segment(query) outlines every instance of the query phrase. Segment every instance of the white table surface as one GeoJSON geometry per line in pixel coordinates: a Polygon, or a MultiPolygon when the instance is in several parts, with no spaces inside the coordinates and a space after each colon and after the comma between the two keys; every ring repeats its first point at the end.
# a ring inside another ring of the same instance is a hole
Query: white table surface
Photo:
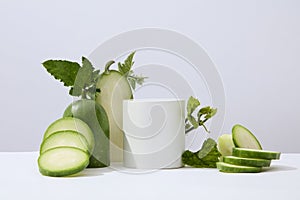
{"type": "Polygon", "coordinates": [[[34,152],[10,153],[1,152],[0,157],[1,162],[0,169],[0,200],[21,199],[25,199],[32,200],[37,199],[41,200],[78,199],[95,199],[103,200],[109,199],[142,200],[149,199],[153,200],[160,199],[191,199],[196,200],[228,199],[232,200],[237,199],[243,200],[252,199],[279,199],[300,200],[300,154],[283,154],[279,161],[273,161],[270,169],[262,173],[254,174],[231,174],[221,173],[214,169],[205,169],[187,168],[151,171],[143,171],[131,170],[114,165],[114,168],[90,169],[86,169],[78,177],[56,178],[43,176],[39,173],[37,163],[38,153],[34,152]],[[119,168],[119,170],[112,169],[119,168]]]}

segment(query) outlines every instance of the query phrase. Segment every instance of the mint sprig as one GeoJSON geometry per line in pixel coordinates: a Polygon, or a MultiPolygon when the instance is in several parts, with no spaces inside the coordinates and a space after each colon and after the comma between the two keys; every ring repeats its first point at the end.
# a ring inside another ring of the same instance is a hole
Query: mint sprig
{"type": "Polygon", "coordinates": [[[64,86],[73,86],[79,69],[80,69],[80,65],[78,63],[64,60],[48,60],[42,63],[42,64],[49,73],[56,79],[64,83],[64,86]]]}
{"type": "Polygon", "coordinates": [[[81,98],[86,99],[95,99],[95,93],[97,92],[96,87],[96,82],[99,76],[100,70],[96,70],[88,59],[82,56],[82,67],[79,63],[63,60],[48,60],[42,63],[42,64],[51,75],[56,79],[64,83],[64,86],[70,87],[69,94],[77,97],[81,96],[81,98]]]}
{"type": "Polygon", "coordinates": [[[206,140],[205,140],[200,150],[196,152],[192,152],[188,150],[185,151],[182,156],[182,160],[183,164],[193,167],[202,168],[216,168],[216,164],[219,160],[219,158],[221,155],[218,150],[217,148],[217,144],[213,139],[209,138],[206,140]]]}
{"type": "Polygon", "coordinates": [[[205,123],[217,113],[217,109],[209,106],[204,107],[199,109],[197,113],[197,117],[196,117],[193,115],[196,111],[200,105],[200,101],[197,99],[191,96],[188,101],[187,104],[187,117],[185,121],[186,122],[185,127],[185,133],[188,133],[193,130],[196,129],[201,126],[204,128],[206,132],[210,132],[209,131],[205,125],[205,123]]]}
{"type": "Polygon", "coordinates": [[[141,75],[135,75],[132,69],[132,67],[134,64],[133,58],[135,54],[135,52],[132,52],[126,59],[124,62],[125,63],[118,63],[118,70],[124,77],[125,75],[129,83],[133,90],[137,89],[136,88],[136,85],[142,85],[147,77],[145,77],[141,75]]]}

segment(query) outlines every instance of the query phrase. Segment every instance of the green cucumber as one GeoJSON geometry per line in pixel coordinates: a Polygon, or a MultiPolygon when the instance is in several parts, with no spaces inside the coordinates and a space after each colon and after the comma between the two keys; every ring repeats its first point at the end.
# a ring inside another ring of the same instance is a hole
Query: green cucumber
{"type": "Polygon", "coordinates": [[[233,156],[247,158],[252,158],[269,159],[267,160],[276,159],[280,159],[280,154],[282,153],[273,151],[259,150],[254,149],[240,148],[233,148],[233,156]]]}
{"type": "Polygon", "coordinates": [[[110,140],[111,160],[115,162],[119,162],[123,160],[123,134],[122,127],[123,105],[123,100],[132,99],[133,96],[131,88],[128,82],[126,77],[121,75],[121,73],[115,70],[109,70],[107,67],[104,73],[102,73],[96,84],[96,88],[100,89],[100,93],[96,96],[96,102],[104,107],[108,117],[110,125],[109,130],[110,128],[110,140]]]}
{"type": "Polygon", "coordinates": [[[86,123],[79,119],[70,117],[65,117],[60,119],[59,119],[54,122],[49,126],[45,132],[43,140],[44,140],[54,133],[58,131],[62,131],[71,130],[81,133],[86,139],[88,143],[89,149],[92,151],[94,148],[95,143],[93,133],[92,131],[86,123]]]}
{"type": "Polygon", "coordinates": [[[271,163],[271,160],[264,159],[252,158],[246,158],[231,156],[224,156],[222,161],[229,164],[244,166],[261,167],[269,167],[271,163]]]}
{"type": "Polygon", "coordinates": [[[39,170],[43,175],[56,177],[67,176],[75,174],[81,171],[86,168],[89,162],[89,155],[85,152],[80,149],[72,147],[56,147],[58,148],[49,149],[39,156],[38,161],[39,170]]]}
{"type": "Polygon", "coordinates": [[[234,146],[235,148],[235,146],[232,139],[232,135],[230,134],[225,134],[221,135],[218,139],[218,146],[217,146],[219,151],[222,155],[223,156],[228,156],[232,155],[232,150],[234,146]]]}
{"type": "Polygon", "coordinates": [[[222,162],[217,162],[216,164],[219,171],[229,173],[257,173],[262,171],[262,167],[257,167],[243,166],[235,165],[222,162]]]}
{"type": "Polygon", "coordinates": [[[233,141],[236,147],[254,149],[262,149],[262,147],[258,140],[248,129],[241,125],[234,125],[232,129],[232,135],[233,141]]]}
{"type": "Polygon", "coordinates": [[[93,132],[95,141],[95,146],[91,156],[88,168],[97,168],[106,167],[110,165],[110,151],[109,146],[110,144],[109,139],[110,135],[109,130],[109,123],[107,115],[103,107],[94,101],[94,100],[82,99],[73,102],[68,106],[64,112],[63,117],[74,117],[80,119],[86,123],[87,123],[93,132]]]}
{"type": "Polygon", "coordinates": [[[86,152],[91,152],[89,148],[88,150],[88,144],[85,138],[82,134],[75,131],[69,130],[65,131],[58,131],[54,133],[43,141],[40,147],[40,154],[42,154],[46,151],[53,148],[65,146],[63,147],[75,147],[81,149],[86,152]]]}

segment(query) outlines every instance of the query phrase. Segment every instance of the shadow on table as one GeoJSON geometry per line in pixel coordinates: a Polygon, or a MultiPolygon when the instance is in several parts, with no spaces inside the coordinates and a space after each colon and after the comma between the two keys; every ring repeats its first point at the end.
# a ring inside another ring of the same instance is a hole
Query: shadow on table
{"type": "Polygon", "coordinates": [[[71,176],[69,176],[69,178],[86,177],[93,177],[105,175],[107,173],[109,173],[115,171],[115,170],[109,167],[104,167],[106,168],[87,168],[85,169],[81,172],[75,175],[71,176]]]}
{"type": "Polygon", "coordinates": [[[271,165],[271,167],[269,168],[265,168],[264,167],[263,172],[276,172],[283,171],[287,171],[298,170],[296,169],[298,168],[284,165],[271,165]]]}

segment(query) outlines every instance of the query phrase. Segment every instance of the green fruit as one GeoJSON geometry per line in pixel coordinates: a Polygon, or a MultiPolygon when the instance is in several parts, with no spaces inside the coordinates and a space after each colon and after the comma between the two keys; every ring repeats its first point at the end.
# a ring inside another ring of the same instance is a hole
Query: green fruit
{"type": "Polygon", "coordinates": [[[111,160],[117,162],[121,162],[123,157],[123,134],[122,127],[123,105],[123,100],[132,99],[133,94],[130,86],[127,80],[127,78],[115,70],[109,70],[107,69],[104,73],[103,72],[98,80],[96,87],[100,89],[101,92],[97,95],[96,100],[98,104],[102,105],[107,113],[109,120],[110,124],[111,154],[111,160]]]}
{"type": "Polygon", "coordinates": [[[88,167],[92,168],[105,167],[110,165],[110,160],[109,137],[109,123],[107,115],[103,107],[92,100],[83,99],[74,102],[67,107],[64,113],[63,117],[74,117],[80,119],[86,123],[91,129],[94,135],[95,142],[95,146],[90,159],[88,167]]]}
{"type": "Polygon", "coordinates": [[[221,156],[228,156],[232,155],[232,150],[234,146],[235,148],[235,146],[232,139],[232,135],[230,134],[225,134],[221,135],[218,139],[218,148],[219,152],[223,155],[221,156]]]}

